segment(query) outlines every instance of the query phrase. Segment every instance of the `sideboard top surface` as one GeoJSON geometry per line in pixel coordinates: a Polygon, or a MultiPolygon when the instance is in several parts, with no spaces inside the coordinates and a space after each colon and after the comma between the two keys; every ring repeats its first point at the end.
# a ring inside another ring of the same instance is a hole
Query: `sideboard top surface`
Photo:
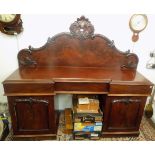
{"type": "Polygon", "coordinates": [[[152,85],[153,84],[142,75],[136,71],[130,70],[122,70],[102,68],[90,67],[92,68],[80,67],[82,68],[76,67],[49,67],[51,68],[44,67],[40,67],[38,68],[22,68],[18,69],[7,78],[4,82],[35,82],[43,81],[46,82],[56,82],[60,81],[69,82],[75,82],[73,81],[80,82],[84,81],[97,82],[108,82],[106,83],[113,82],[123,83],[127,82],[128,83],[152,85]]]}

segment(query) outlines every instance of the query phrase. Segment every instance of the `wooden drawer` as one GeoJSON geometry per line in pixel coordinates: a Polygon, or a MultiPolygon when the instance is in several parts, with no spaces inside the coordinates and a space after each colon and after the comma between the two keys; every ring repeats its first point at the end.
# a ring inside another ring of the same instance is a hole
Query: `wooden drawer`
{"type": "Polygon", "coordinates": [[[111,83],[110,88],[109,94],[143,94],[150,95],[152,91],[152,86],[146,85],[132,85],[116,84],[112,84],[111,83]]]}
{"type": "Polygon", "coordinates": [[[21,93],[19,94],[26,93],[32,94],[35,93],[42,93],[47,94],[45,93],[50,93],[54,92],[54,84],[52,83],[6,83],[8,84],[4,84],[4,88],[6,96],[8,94],[21,93]]]}
{"type": "Polygon", "coordinates": [[[65,92],[70,91],[68,92],[72,91],[75,92],[73,91],[77,92],[75,91],[80,92],[91,92],[89,93],[93,92],[91,93],[95,92],[93,93],[97,92],[106,93],[108,92],[108,83],[97,83],[81,82],[59,82],[55,83],[55,90],[58,91],[62,91],[64,92],[67,91],[65,92]]]}

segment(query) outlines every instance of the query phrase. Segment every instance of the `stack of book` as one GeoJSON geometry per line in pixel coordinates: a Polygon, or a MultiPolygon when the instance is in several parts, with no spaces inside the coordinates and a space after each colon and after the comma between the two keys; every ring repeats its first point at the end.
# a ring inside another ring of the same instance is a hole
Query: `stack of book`
{"type": "Polygon", "coordinates": [[[87,97],[77,96],[77,100],[76,98],[73,103],[74,103],[73,110],[73,119],[74,125],[73,123],[74,128],[73,132],[74,136],[74,139],[79,140],[77,139],[81,140],[86,138],[87,139],[93,139],[91,140],[99,139],[101,135],[102,129],[102,125],[103,125],[102,121],[102,117],[103,115],[99,107],[99,100],[96,98],[92,97],[87,97]]]}

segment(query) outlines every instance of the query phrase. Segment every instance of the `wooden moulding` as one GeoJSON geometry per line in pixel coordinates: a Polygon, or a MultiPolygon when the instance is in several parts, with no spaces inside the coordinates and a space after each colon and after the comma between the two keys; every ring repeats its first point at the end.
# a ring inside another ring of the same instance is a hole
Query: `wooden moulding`
{"type": "Polygon", "coordinates": [[[30,93],[35,94],[39,93],[37,94],[43,94],[41,93],[46,94],[47,92],[47,94],[51,93],[50,94],[54,92],[54,87],[52,82],[52,84],[50,83],[37,83],[33,82],[35,83],[14,83],[4,84],[4,89],[6,94],[12,93],[17,94],[15,93],[28,94],[30,93]]]}
{"type": "Polygon", "coordinates": [[[56,136],[56,134],[35,134],[33,135],[13,135],[13,137],[45,137],[52,136],[56,136]]]}
{"type": "Polygon", "coordinates": [[[56,94],[60,94],[58,93],[63,94],[108,94],[108,92],[96,92],[82,91],[55,91],[56,94]]]}
{"type": "Polygon", "coordinates": [[[147,96],[150,95],[152,91],[152,87],[151,87],[148,85],[136,85],[135,87],[132,85],[127,84],[129,85],[114,84],[111,84],[110,87],[109,94],[134,94],[132,95],[136,94],[145,95],[147,96]]]}
{"type": "Polygon", "coordinates": [[[106,137],[104,138],[109,137],[121,137],[119,136],[123,137],[124,135],[124,137],[129,136],[135,136],[135,137],[139,136],[140,132],[138,131],[134,131],[124,132],[120,132],[116,131],[118,132],[102,132],[102,137],[106,137]]]}
{"type": "Polygon", "coordinates": [[[64,83],[66,82],[62,83],[63,82],[59,83],[60,82],[56,83],[55,84],[55,91],[73,91],[77,92],[75,91],[79,92],[77,91],[86,92],[108,92],[108,86],[110,86],[106,83],[92,83],[94,82],[90,83],[83,82],[79,83],[74,82],[70,83],[72,82],[66,83],[68,82],[64,83]]]}
{"type": "Polygon", "coordinates": [[[150,94],[108,94],[108,96],[150,96],[150,94]]]}
{"type": "Polygon", "coordinates": [[[30,141],[35,140],[55,140],[56,138],[56,134],[37,134],[33,135],[13,135],[13,140],[21,140],[19,141],[24,140],[32,140],[30,141]]]}
{"type": "Polygon", "coordinates": [[[4,96],[51,96],[52,94],[52,96],[57,94],[53,93],[5,93],[4,96]]]}

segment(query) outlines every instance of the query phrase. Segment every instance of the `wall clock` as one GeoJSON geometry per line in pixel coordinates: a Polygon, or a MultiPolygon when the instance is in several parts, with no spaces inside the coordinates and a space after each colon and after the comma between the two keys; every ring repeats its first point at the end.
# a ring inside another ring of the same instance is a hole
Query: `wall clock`
{"type": "Polygon", "coordinates": [[[144,14],[135,14],[133,15],[132,15],[129,22],[129,26],[132,32],[133,32],[132,41],[134,42],[138,41],[139,37],[139,33],[143,31],[146,27],[148,23],[148,19],[146,15],[144,14]]]}
{"type": "Polygon", "coordinates": [[[1,32],[9,35],[13,35],[21,33],[23,31],[22,22],[20,14],[0,14],[0,30],[1,32]]]}

